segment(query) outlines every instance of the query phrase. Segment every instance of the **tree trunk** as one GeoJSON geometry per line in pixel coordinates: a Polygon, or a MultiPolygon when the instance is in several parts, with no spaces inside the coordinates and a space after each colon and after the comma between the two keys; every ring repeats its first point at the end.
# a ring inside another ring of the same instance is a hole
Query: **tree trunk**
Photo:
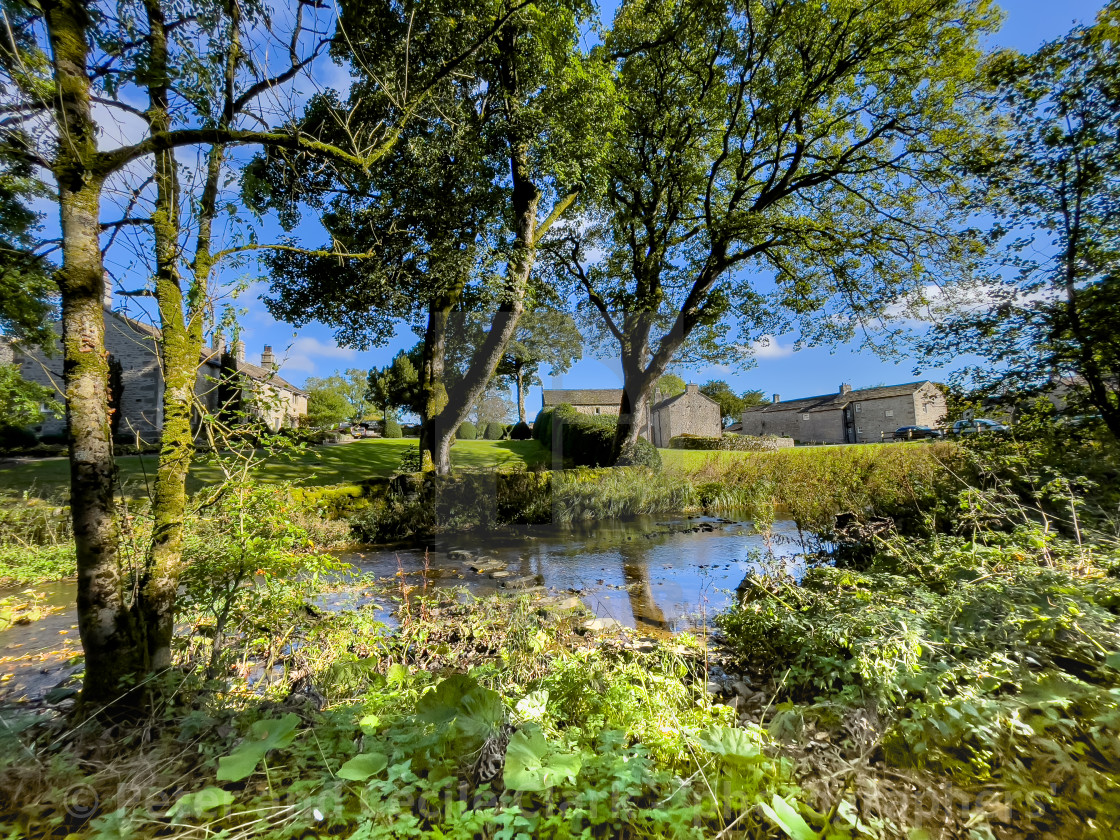
{"type": "Polygon", "coordinates": [[[440,462],[435,420],[447,405],[448,396],[445,384],[445,368],[447,329],[450,315],[456,304],[462,289],[461,285],[450,294],[433,300],[429,305],[428,322],[423,342],[421,380],[422,402],[423,410],[421,420],[420,445],[423,472],[437,470],[440,462]]]}
{"type": "MultiPolygon", "coordinates": [[[[181,570],[186,504],[186,478],[194,452],[191,424],[196,379],[203,337],[198,277],[193,280],[189,301],[185,302],[178,268],[180,232],[179,207],[180,190],[174,151],[168,150],[155,153],[156,207],[152,217],[156,257],[155,291],[162,333],[160,347],[164,384],[161,447],[152,496],[153,531],[137,603],[138,619],[145,633],[149,667],[156,671],[170,667],[175,604],[181,570]]],[[[168,96],[169,75],[166,24],[159,0],[146,0],[150,43],[148,120],[154,132],[171,130],[168,96]]],[[[207,186],[216,190],[221,160],[212,150],[208,164],[207,186]]],[[[208,215],[203,205],[202,216],[208,215]]]]}
{"type": "Polygon", "coordinates": [[[526,423],[525,399],[524,374],[522,365],[518,364],[515,367],[515,384],[517,397],[518,415],[520,423],[526,423]]]}
{"type": "Polygon", "coordinates": [[[116,477],[109,418],[109,366],[104,344],[103,271],[99,239],[99,208],[104,176],[93,166],[97,152],[96,129],[90,107],[90,84],[87,68],[89,18],[82,0],[61,0],[44,5],[57,87],[55,104],[59,141],[53,170],[58,184],[62,239],[62,267],[56,275],[61,294],[71,485],[71,507],[77,555],[77,605],[79,630],[85,653],[85,676],[81,697],[83,710],[93,711],[120,698],[122,677],[145,670],[146,656],[140,630],[130,609],[134,584],[121,567],[119,536],[113,501],[116,477]]]}

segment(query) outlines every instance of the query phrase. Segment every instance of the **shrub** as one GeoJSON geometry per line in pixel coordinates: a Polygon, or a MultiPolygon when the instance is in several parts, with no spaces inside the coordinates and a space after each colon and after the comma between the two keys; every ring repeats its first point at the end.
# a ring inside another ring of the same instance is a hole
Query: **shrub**
{"type": "Polygon", "coordinates": [[[404,437],[399,423],[395,418],[390,416],[385,419],[383,437],[398,439],[404,437]]]}
{"type": "Polygon", "coordinates": [[[538,415],[533,434],[543,445],[579,466],[603,467],[611,465],[616,419],[610,415],[586,415],[580,413],[570,405],[562,404],[551,410],[544,410],[538,415]]]}
{"type": "Polygon", "coordinates": [[[24,428],[10,425],[0,427],[0,451],[16,451],[28,449],[35,446],[37,442],[35,434],[24,428]]]}
{"type": "Polygon", "coordinates": [[[644,467],[656,471],[660,471],[662,464],[661,458],[655,446],[649,441],[640,437],[635,444],[623,448],[616,462],[616,466],[631,466],[644,467]]]}
{"type": "Polygon", "coordinates": [[[726,434],[720,437],[709,437],[687,434],[672,437],[669,443],[669,449],[691,450],[724,451],[770,451],[792,445],[791,439],[774,436],[765,436],[761,437],[745,435],[726,434]]]}
{"type": "Polygon", "coordinates": [[[456,435],[459,440],[473,440],[477,439],[477,430],[474,424],[469,421],[465,421],[460,425],[456,435]]]}
{"type": "Polygon", "coordinates": [[[532,438],[533,434],[527,423],[521,421],[514,425],[509,434],[510,439],[515,440],[527,440],[532,438]]]}
{"type": "Polygon", "coordinates": [[[504,433],[504,429],[502,424],[495,422],[491,422],[486,425],[485,434],[485,440],[501,440],[504,433]]]}

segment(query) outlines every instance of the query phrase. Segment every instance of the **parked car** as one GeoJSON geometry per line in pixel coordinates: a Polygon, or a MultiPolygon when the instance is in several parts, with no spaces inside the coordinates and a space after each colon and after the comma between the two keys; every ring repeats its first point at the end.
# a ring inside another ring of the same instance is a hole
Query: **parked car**
{"type": "Polygon", "coordinates": [[[954,434],[993,433],[1006,432],[1010,430],[1008,426],[989,419],[978,418],[971,420],[959,420],[954,423],[952,430],[954,434]]]}
{"type": "Polygon", "coordinates": [[[941,431],[925,426],[905,426],[896,429],[893,435],[893,440],[941,439],[944,435],[941,431]]]}

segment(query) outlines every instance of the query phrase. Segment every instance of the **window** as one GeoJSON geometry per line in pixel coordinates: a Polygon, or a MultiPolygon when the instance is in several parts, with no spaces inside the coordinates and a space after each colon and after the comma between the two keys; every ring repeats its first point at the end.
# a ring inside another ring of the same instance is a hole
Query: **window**
{"type": "Polygon", "coordinates": [[[807,421],[810,419],[810,415],[808,413],[804,413],[800,416],[803,421],[807,421]]]}
{"type": "Polygon", "coordinates": [[[893,410],[889,409],[885,411],[885,417],[889,418],[893,418],[894,414],[893,410]]]}
{"type": "Polygon", "coordinates": [[[601,413],[601,409],[600,407],[596,407],[595,410],[595,414],[599,414],[601,413]]]}
{"type": "Polygon", "coordinates": [[[861,404],[857,403],[855,407],[855,412],[857,413],[861,413],[862,408],[861,404]]]}
{"type": "Polygon", "coordinates": [[[861,426],[860,426],[858,427],[857,428],[857,434],[861,435],[863,434],[863,430],[861,426]]]}

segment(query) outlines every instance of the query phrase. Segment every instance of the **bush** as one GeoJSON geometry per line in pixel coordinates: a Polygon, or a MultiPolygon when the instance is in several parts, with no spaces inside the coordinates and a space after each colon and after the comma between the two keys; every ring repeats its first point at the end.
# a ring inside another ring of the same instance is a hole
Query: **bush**
{"type": "Polygon", "coordinates": [[[716,451],[770,451],[781,448],[785,448],[792,444],[791,439],[774,436],[758,436],[726,434],[721,437],[709,437],[687,434],[672,437],[669,443],[669,449],[716,451]]]}
{"type": "Polygon", "coordinates": [[[551,410],[543,410],[538,416],[533,435],[546,447],[578,466],[602,467],[611,465],[616,419],[610,415],[583,415],[567,404],[562,404],[551,410]]]}
{"type": "Polygon", "coordinates": [[[660,471],[662,464],[660,455],[656,447],[649,441],[643,438],[639,438],[636,444],[624,447],[615,464],[617,466],[631,466],[644,467],[656,471],[660,471]]]}
{"type": "Polygon", "coordinates": [[[526,440],[531,439],[533,435],[531,430],[527,423],[521,421],[512,427],[509,436],[511,440],[526,440]]]}
{"type": "Polygon", "coordinates": [[[502,424],[495,422],[491,422],[486,425],[485,434],[485,440],[501,440],[504,433],[504,428],[502,424]]]}
{"type": "Polygon", "coordinates": [[[465,421],[460,425],[456,435],[459,440],[477,440],[477,430],[475,425],[469,421],[465,421]]]}
{"type": "Polygon", "coordinates": [[[385,419],[383,437],[398,439],[403,437],[402,429],[398,421],[394,418],[390,416],[385,419]]]}
{"type": "Polygon", "coordinates": [[[35,446],[38,442],[35,434],[24,428],[16,426],[2,426],[0,430],[0,451],[16,451],[28,449],[35,446]]]}

